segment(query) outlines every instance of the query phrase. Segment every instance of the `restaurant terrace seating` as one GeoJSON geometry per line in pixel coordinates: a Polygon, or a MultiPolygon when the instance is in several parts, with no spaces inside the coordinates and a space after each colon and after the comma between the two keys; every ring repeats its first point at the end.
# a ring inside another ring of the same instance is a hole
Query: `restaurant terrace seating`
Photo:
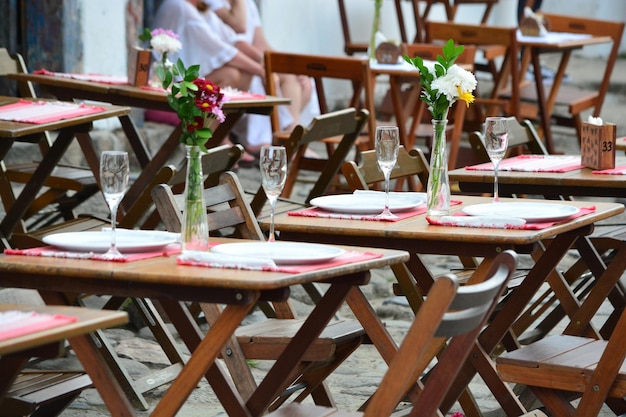
{"type": "Polygon", "coordinates": [[[460,286],[453,274],[444,275],[435,280],[423,304],[418,311],[396,354],[376,391],[366,405],[364,413],[337,411],[322,407],[305,406],[298,404],[291,404],[270,414],[271,417],[316,416],[367,416],[378,417],[391,415],[419,379],[421,390],[418,395],[412,398],[408,416],[433,416],[437,414],[450,385],[460,370],[485,322],[495,306],[517,264],[517,256],[514,251],[506,250],[496,258],[484,282],[473,285],[460,286]],[[429,364],[434,366],[427,371],[429,364]],[[425,372],[425,377],[420,379],[425,372]]]}
{"type": "MultiPolygon", "coordinates": [[[[74,209],[79,205],[99,191],[98,184],[89,167],[59,165],[43,185],[48,188],[38,196],[23,219],[30,220],[28,226],[23,220],[16,231],[23,232],[50,224],[61,219],[68,220],[76,217],[74,209]]],[[[25,163],[6,166],[4,161],[0,173],[0,196],[6,211],[14,202],[15,198],[11,183],[18,184],[24,184],[29,181],[38,165],[36,159],[42,156],[33,156],[34,161],[25,163]]],[[[28,73],[26,65],[21,55],[10,56],[6,48],[0,48],[0,77],[5,76],[10,73],[28,73]]],[[[43,155],[49,150],[52,144],[52,139],[49,132],[23,140],[29,143],[43,155]]],[[[17,85],[21,98],[36,98],[35,91],[31,83],[19,83],[17,85]]],[[[10,140],[5,140],[1,155],[5,157],[11,145],[10,140]]]]}
{"type": "MultiPolygon", "coordinates": [[[[365,331],[357,321],[349,320],[337,320],[330,323],[311,347],[302,362],[294,373],[291,386],[281,397],[274,399],[272,408],[277,407],[289,399],[292,394],[297,393],[295,401],[300,402],[310,394],[317,404],[329,406],[333,404],[332,396],[324,381],[363,341],[365,337],[365,331]]],[[[251,376],[241,370],[247,368],[246,360],[272,360],[277,358],[291,339],[302,320],[298,319],[288,302],[259,305],[270,319],[239,328],[227,347],[232,353],[223,356],[240,391],[244,394],[254,386],[251,376]]],[[[222,229],[235,228],[237,237],[264,241],[264,237],[238,180],[233,172],[225,172],[220,178],[219,185],[204,190],[205,203],[208,209],[209,227],[212,235],[222,229]],[[210,207],[216,207],[215,212],[210,207]],[[228,207],[222,208],[225,203],[228,207]]],[[[163,184],[154,188],[152,195],[158,210],[168,230],[172,232],[180,232],[182,221],[182,211],[175,195],[169,186],[163,184]]],[[[214,304],[201,303],[200,307],[210,325],[219,316],[220,307],[214,304]]]]}

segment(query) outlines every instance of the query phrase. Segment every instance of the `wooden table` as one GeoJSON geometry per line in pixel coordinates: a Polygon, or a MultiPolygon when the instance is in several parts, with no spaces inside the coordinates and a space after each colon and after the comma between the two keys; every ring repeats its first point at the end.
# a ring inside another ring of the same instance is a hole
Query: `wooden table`
{"type": "MultiPolygon", "coordinates": [[[[152,110],[171,111],[164,91],[119,84],[108,84],[40,74],[10,74],[8,77],[17,81],[38,83],[45,92],[63,100],[91,100],[152,110]]],[[[180,125],[175,129],[157,151],[152,155],[144,140],[129,115],[121,115],[119,119],[135,155],[142,169],[141,173],[126,192],[119,208],[125,212],[131,207],[158,171],[166,162],[175,149],[179,146],[180,125]]],[[[209,146],[220,144],[235,123],[246,113],[270,115],[276,106],[288,104],[290,99],[270,96],[263,99],[235,100],[224,103],[223,109],[227,118],[215,131],[209,146]]],[[[93,172],[99,172],[99,158],[93,150],[85,156],[93,172]]]]}
{"type": "Polygon", "coordinates": [[[11,385],[17,375],[31,357],[56,357],[63,352],[63,344],[64,340],[83,336],[88,333],[100,329],[125,324],[128,320],[127,313],[123,312],[59,306],[53,307],[29,306],[9,304],[0,304],[0,312],[13,311],[33,312],[53,315],[60,314],[78,318],[75,322],[37,331],[20,336],[0,341],[0,393],[0,398],[11,385]]]}
{"type": "MultiPolygon", "coordinates": [[[[366,244],[370,246],[408,250],[412,257],[407,265],[414,278],[409,277],[397,277],[401,288],[415,310],[421,302],[421,294],[427,293],[433,281],[433,275],[420,257],[425,254],[438,255],[451,255],[483,258],[469,282],[480,282],[496,254],[506,249],[512,249],[523,254],[531,254],[535,264],[520,285],[510,296],[486,329],[482,332],[477,345],[452,389],[446,402],[447,407],[451,406],[476,373],[479,373],[507,415],[521,415],[526,411],[507,385],[498,378],[489,356],[501,342],[510,350],[515,349],[517,345],[509,330],[542,285],[547,280],[557,295],[575,327],[572,331],[582,333],[588,330],[588,324],[595,311],[595,304],[584,310],[575,299],[567,283],[555,269],[568,250],[576,245],[582,245],[583,238],[592,232],[594,223],[621,213],[624,209],[623,205],[614,203],[593,203],[596,207],[595,212],[542,230],[514,230],[433,226],[428,224],[423,214],[395,222],[388,222],[330,219],[294,216],[280,214],[276,216],[275,225],[282,239],[322,242],[333,242],[339,244],[366,244]],[[545,240],[549,240],[550,245],[544,245],[545,240]]],[[[463,204],[452,206],[451,212],[459,211],[466,205],[490,202],[492,198],[456,196],[463,204]]],[[[607,287],[589,297],[596,303],[606,299],[607,287]]],[[[591,205],[587,202],[560,202],[580,207],[591,205]]],[[[614,282],[622,275],[613,273],[609,278],[614,282]]],[[[267,229],[268,223],[263,221],[262,226],[267,229]]]]}
{"type": "MultiPolygon", "coordinates": [[[[47,131],[59,131],[54,143],[42,159],[29,182],[25,186],[0,223],[0,237],[5,248],[9,247],[7,242],[10,238],[15,228],[23,217],[43,186],[44,182],[58,164],[76,136],[83,152],[88,155],[93,148],[89,134],[94,121],[106,119],[112,117],[128,117],[131,111],[130,107],[110,106],[104,106],[104,111],[87,115],[51,122],[35,124],[13,122],[0,120],[0,161],[4,160],[10,149],[16,141],[25,141],[38,140],[37,135],[47,131]]],[[[0,105],[5,105],[15,102],[17,98],[5,97],[0,97],[0,105]]]]}
{"type": "MultiPolygon", "coordinates": [[[[352,308],[359,308],[359,317],[366,317],[364,326],[375,340],[386,340],[383,348],[392,347],[384,357],[391,359],[395,351],[395,344],[357,286],[368,284],[369,270],[408,261],[408,255],[405,251],[373,249],[384,256],[375,259],[309,272],[291,274],[274,272],[179,266],[174,257],[163,257],[125,263],[9,255],[0,255],[0,286],[38,289],[46,304],[68,304],[66,293],[84,293],[107,294],[128,297],[148,297],[158,300],[193,354],[188,362],[153,412],[154,416],[172,416],[179,410],[202,376],[207,377],[228,415],[261,415],[279,392],[311,342],[318,336],[347,296],[352,308]],[[252,395],[245,400],[235,391],[221,367],[215,360],[223,347],[258,300],[283,301],[289,298],[289,287],[312,282],[324,282],[330,284],[327,293],[310,314],[300,330],[252,395]],[[206,335],[202,333],[182,301],[195,301],[226,304],[224,311],[206,335]]],[[[74,338],[69,341],[87,371],[96,376],[93,381],[113,416],[135,415],[130,403],[91,342],[86,338],[74,338]]],[[[366,248],[351,248],[365,252],[366,248]]]]}
{"type": "MultiPolygon", "coordinates": [[[[575,196],[598,197],[612,197],[621,198],[626,197],[626,182],[623,175],[615,175],[593,174],[591,168],[585,168],[566,172],[539,172],[499,171],[498,175],[499,193],[503,195],[513,195],[517,194],[538,195],[554,198],[575,196]]],[[[465,168],[459,168],[449,172],[450,181],[458,183],[462,192],[469,193],[487,193],[491,194],[493,191],[494,171],[469,170],[465,168]]],[[[620,155],[616,160],[616,167],[626,165],[626,157],[620,155]]]]}
{"type": "Polygon", "coordinates": [[[537,97],[536,102],[546,147],[550,153],[555,153],[554,144],[551,128],[551,116],[553,112],[559,89],[562,83],[569,60],[573,51],[577,50],[589,45],[594,45],[612,42],[611,36],[597,36],[583,37],[575,34],[573,38],[555,40],[549,37],[543,38],[522,36],[518,31],[518,43],[524,50],[524,56],[522,60],[522,69],[520,73],[522,78],[529,63],[533,64],[534,81],[537,97]],[[550,89],[547,93],[541,71],[540,55],[544,53],[554,53],[561,54],[561,59],[550,89]]]}

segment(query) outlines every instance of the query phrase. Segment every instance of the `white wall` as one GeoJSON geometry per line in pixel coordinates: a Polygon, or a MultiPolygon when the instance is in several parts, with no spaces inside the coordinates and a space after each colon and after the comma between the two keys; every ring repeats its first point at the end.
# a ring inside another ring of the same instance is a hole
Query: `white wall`
{"type": "Polygon", "coordinates": [[[82,0],[82,24],[84,48],[84,65],[83,72],[88,73],[96,73],[126,76],[127,69],[125,16],[126,0],[112,0],[102,1],[82,0]]]}

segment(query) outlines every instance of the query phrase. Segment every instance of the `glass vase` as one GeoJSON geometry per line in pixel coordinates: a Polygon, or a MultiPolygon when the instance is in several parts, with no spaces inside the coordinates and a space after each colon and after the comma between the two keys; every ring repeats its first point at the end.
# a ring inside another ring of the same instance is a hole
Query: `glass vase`
{"type": "Polygon", "coordinates": [[[151,70],[150,71],[151,75],[150,82],[150,86],[154,88],[162,88],[162,81],[158,74],[158,68],[163,67],[167,72],[167,70],[171,71],[173,68],[173,63],[167,58],[164,60],[154,60],[151,66],[151,70]]]}
{"type": "Polygon", "coordinates": [[[187,174],[184,194],[183,213],[181,232],[181,244],[183,253],[196,252],[206,252],[209,248],[209,230],[205,204],[203,194],[203,176],[201,156],[203,152],[199,146],[186,146],[187,158],[187,174]]]}
{"type": "Polygon", "coordinates": [[[427,214],[430,216],[439,216],[448,214],[450,206],[450,191],[448,173],[448,161],[446,148],[447,146],[446,135],[447,119],[441,120],[432,120],[433,130],[433,136],[430,160],[430,173],[427,188],[427,214]]]}

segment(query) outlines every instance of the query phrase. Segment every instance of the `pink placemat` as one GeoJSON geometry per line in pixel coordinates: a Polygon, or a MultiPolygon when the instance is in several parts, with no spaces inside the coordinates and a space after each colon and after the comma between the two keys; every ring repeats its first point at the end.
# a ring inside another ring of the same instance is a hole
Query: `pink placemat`
{"type": "Polygon", "coordinates": [[[180,253],[180,244],[173,244],[168,246],[163,250],[159,251],[145,252],[126,254],[124,258],[112,259],[105,259],[102,254],[91,252],[75,252],[62,250],[51,246],[25,249],[5,249],[3,254],[14,255],[34,256],[47,257],[68,258],[120,262],[130,262],[145,259],[163,256],[170,256],[180,253]]]}
{"type": "Polygon", "coordinates": [[[626,166],[620,166],[612,169],[600,170],[596,170],[592,171],[593,174],[614,175],[626,175],[626,166]]]}
{"type": "Polygon", "coordinates": [[[266,99],[266,96],[262,94],[258,94],[242,91],[226,91],[222,90],[224,97],[224,101],[251,100],[255,100],[266,99]]]}
{"type": "Polygon", "coordinates": [[[0,120],[4,120],[25,123],[39,124],[52,122],[101,112],[105,110],[103,107],[81,104],[68,103],[44,101],[35,101],[19,100],[18,102],[0,107],[0,120]]]}
{"type": "Polygon", "coordinates": [[[28,312],[12,310],[10,311],[0,312],[0,340],[5,340],[56,327],[75,322],[78,320],[77,317],[61,315],[52,315],[33,312],[28,312]]]}
{"type": "MultiPolygon", "coordinates": [[[[494,224],[496,223],[482,225],[481,227],[490,228],[515,229],[534,230],[540,230],[548,228],[557,224],[565,223],[576,218],[586,215],[595,211],[597,207],[591,206],[580,208],[579,212],[562,220],[547,222],[537,222],[527,223],[521,226],[508,225],[504,224],[494,224]]],[[[474,226],[459,224],[452,222],[441,221],[439,218],[425,217],[429,224],[441,226],[464,227],[477,227],[474,226]]],[[[452,216],[467,216],[465,213],[459,212],[452,216]]]]}
{"type": "MultiPolygon", "coordinates": [[[[566,172],[584,168],[584,165],[581,164],[581,157],[573,155],[519,155],[514,157],[503,160],[498,167],[500,171],[540,172],[566,172]]],[[[489,171],[493,171],[494,165],[491,162],[467,167],[466,170],[489,171]]]]}
{"type": "MultiPolygon", "coordinates": [[[[336,219],[375,221],[383,221],[394,222],[426,213],[427,209],[426,203],[416,209],[402,212],[394,213],[398,218],[377,218],[377,215],[365,215],[357,214],[337,213],[331,212],[318,208],[310,208],[297,211],[293,211],[286,213],[290,216],[312,217],[336,219]]],[[[461,204],[461,201],[457,200],[451,200],[451,206],[461,204]]]]}
{"type": "Polygon", "coordinates": [[[198,260],[185,259],[177,258],[177,264],[183,265],[231,269],[254,270],[259,270],[271,272],[296,273],[301,273],[339,266],[347,264],[380,258],[382,254],[369,252],[347,251],[347,252],[331,260],[323,262],[303,265],[289,265],[267,266],[260,267],[256,266],[251,266],[245,263],[238,265],[213,262],[205,262],[198,260]]]}
{"type": "Polygon", "coordinates": [[[34,74],[43,75],[53,76],[65,78],[69,78],[84,81],[90,81],[103,83],[108,84],[128,84],[128,78],[125,76],[118,76],[99,74],[86,74],[72,73],[54,72],[43,69],[35,71],[34,70],[34,74]]]}

